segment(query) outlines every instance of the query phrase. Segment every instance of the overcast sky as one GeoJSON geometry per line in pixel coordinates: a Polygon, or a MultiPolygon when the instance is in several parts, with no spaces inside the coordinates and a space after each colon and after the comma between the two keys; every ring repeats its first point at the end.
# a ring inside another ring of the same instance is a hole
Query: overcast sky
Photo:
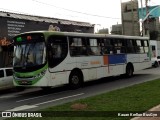
{"type": "MultiPolygon", "coordinates": [[[[32,15],[36,15],[41,16],[58,18],[62,19],[66,19],[78,21],[89,22],[93,24],[97,24],[98,29],[99,28],[105,28],[105,27],[109,28],[114,24],[121,23],[121,7],[120,5],[121,1],[124,2],[129,1],[131,0],[4,0],[0,0],[1,1],[0,6],[0,11],[6,11],[32,15]]],[[[160,4],[159,0],[150,0],[149,4],[151,5],[155,5],[160,4]]],[[[143,2],[146,0],[142,0],[143,2]]]]}

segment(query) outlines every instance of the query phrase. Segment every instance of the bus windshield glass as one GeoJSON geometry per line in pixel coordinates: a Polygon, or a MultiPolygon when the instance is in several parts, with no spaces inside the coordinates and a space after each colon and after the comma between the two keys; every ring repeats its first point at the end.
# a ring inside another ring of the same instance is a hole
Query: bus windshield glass
{"type": "Polygon", "coordinates": [[[13,63],[14,67],[23,67],[21,68],[33,67],[41,65],[45,63],[46,61],[46,52],[45,43],[43,42],[33,42],[35,43],[19,44],[15,45],[14,50],[14,56],[13,63]]]}

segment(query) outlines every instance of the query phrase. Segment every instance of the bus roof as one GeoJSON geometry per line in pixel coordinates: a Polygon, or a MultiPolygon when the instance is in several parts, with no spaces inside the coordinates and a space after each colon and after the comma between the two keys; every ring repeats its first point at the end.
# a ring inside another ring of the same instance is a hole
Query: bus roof
{"type": "Polygon", "coordinates": [[[79,37],[77,36],[82,37],[94,37],[105,38],[103,37],[108,38],[113,38],[128,39],[141,39],[141,40],[145,39],[149,39],[149,37],[135,36],[121,35],[106,34],[99,34],[89,33],[85,33],[71,32],[66,32],[52,31],[31,31],[29,32],[21,33],[20,35],[24,34],[35,33],[42,33],[46,35],[55,35],[70,36],[75,36],[79,37]]]}

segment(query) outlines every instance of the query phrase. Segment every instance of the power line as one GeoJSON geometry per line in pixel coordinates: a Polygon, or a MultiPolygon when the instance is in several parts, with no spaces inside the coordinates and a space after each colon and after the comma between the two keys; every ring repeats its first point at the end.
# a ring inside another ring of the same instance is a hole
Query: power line
{"type": "Polygon", "coordinates": [[[60,7],[50,4],[42,2],[35,0],[31,0],[40,4],[41,4],[54,7],[60,9],[67,11],[76,13],[81,14],[87,15],[91,16],[104,18],[111,19],[122,19],[120,18],[108,17],[94,14],[84,13],[86,12],[75,11],[73,10],[60,7]]]}
{"type": "MultiPolygon", "coordinates": [[[[26,13],[26,12],[20,12],[20,11],[11,10],[11,9],[0,8],[0,10],[5,12],[12,12],[12,13],[17,13],[17,14],[25,14],[25,15],[37,16],[37,15],[34,14],[26,13]]],[[[69,16],[69,17],[79,17],[74,15],[65,15],[65,16],[69,16]]],[[[64,14],[56,13],[58,15],[62,16],[64,14]]],[[[38,16],[41,16],[41,15],[38,15],[38,16]]],[[[49,17],[49,16],[46,16],[46,17],[49,17]]],[[[43,17],[43,16],[42,16],[43,17]]]]}
{"type": "Polygon", "coordinates": [[[31,15],[28,13],[26,13],[13,10],[2,8],[0,8],[2,11],[7,12],[11,12],[20,14],[31,15]]]}

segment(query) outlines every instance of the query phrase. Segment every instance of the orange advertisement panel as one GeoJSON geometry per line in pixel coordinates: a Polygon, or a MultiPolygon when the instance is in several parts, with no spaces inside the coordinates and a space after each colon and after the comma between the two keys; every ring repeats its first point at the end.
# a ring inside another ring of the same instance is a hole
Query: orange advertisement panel
{"type": "Polygon", "coordinates": [[[103,59],[104,65],[108,65],[108,56],[103,56],[103,59]]]}

